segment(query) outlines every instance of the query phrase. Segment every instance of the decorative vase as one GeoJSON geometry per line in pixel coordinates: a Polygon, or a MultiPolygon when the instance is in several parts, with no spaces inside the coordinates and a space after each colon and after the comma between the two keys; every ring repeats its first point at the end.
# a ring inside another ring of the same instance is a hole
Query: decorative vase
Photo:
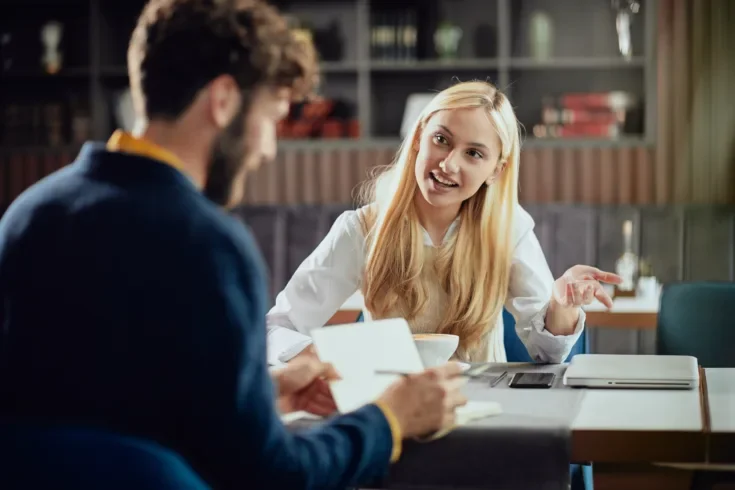
{"type": "Polygon", "coordinates": [[[458,52],[459,44],[463,35],[463,31],[460,27],[448,22],[442,22],[434,33],[434,43],[436,52],[441,59],[451,59],[456,58],[458,52]]]}
{"type": "Polygon", "coordinates": [[[551,58],[553,51],[553,39],[554,35],[553,22],[550,16],[544,11],[537,10],[530,15],[529,24],[529,42],[531,57],[537,60],[547,60],[551,58]]]}

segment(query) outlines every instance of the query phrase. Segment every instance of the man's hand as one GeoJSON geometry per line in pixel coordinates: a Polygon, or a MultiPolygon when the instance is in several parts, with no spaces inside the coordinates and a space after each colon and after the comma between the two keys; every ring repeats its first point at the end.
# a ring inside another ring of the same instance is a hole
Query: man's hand
{"type": "Polygon", "coordinates": [[[318,356],[314,347],[313,344],[310,344],[288,362],[293,362],[302,359],[307,358],[311,358],[315,360],[319,360],[318,356]]]}
{"type": "Polygon", "coordinates": [[[272,371],[271,375],[278,388],[278,404],[282,413],[286,413],[303,410],[321,416],[326,416],[335,412],[337,408],[332,397],[328,382],[340,378],[331,364],[322,363],[314,356],[300,356],[290,361],[286,366],[272,371]]]}
{"type": "Polygon", "coordinates": [[[386,390],[379,400],[391,410],[397,419],[405,438],[423,436],[446,427],[452,426],[455,422],[455,408],[467,404],[467,400],[460,390],[466,384],[467,378],[459,377],[462,372],[460,364],[452,362],[440,367],[428,370],[420,374],[407,376],[396,382],[386,390]]]}

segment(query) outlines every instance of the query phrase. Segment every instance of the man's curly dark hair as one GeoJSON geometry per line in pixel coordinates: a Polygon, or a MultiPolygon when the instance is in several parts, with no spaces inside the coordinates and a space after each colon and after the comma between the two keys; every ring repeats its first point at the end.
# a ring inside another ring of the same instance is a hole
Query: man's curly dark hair
{"type": "Polygon", "coordinates": [[[246,97],[254,89],[261,86],[290,87],[296,100],[310,94],[318,80],[318,60],[313,45],[297,36],[275,8],[260,0],[150,0],[141,14],[131,39],[128,51],[128,62],[131,90],[138,110],[144,110],[147,119],[176,120],[191,104],[199,91],[219,75],[228,74],[234,78],[246,97]]]}

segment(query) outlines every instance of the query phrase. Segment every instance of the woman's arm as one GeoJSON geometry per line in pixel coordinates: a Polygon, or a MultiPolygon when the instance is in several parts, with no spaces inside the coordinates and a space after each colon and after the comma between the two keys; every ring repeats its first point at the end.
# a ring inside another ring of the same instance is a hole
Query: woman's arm
{"type": "Polygon", "coordinates": [[[565,315],[559,316],[556,305],[551,305],[553,296],[552,291],[554,280],[538,240],[533,230],[533,220],[527,212],[519,207],[516,227],[519,237],[514,251],[506,307],[516,320],[516,331],[532,358],[540,362],[560,363],[564,361],[580,336],[585,324],[585,312],[580,308],[564,311],[565,315]],[[559,332],[560,321],[564,326],[563,335],[553,335],[552,331],[559,332]]]}
{"type": "Polygon", "coordinates": [[[357,211],[348,211],[339,216],[327,235],[314,251],[298,268],[284,289],[278,295],[274,306],[266,316],[268,348],[268,362],[272,365],[287,362],[310,346],[312,342],[309,332],[313,329],[322,327],[339,309],[346,300],[359,289],[364,262],[365,245],[361,222],[357,211]]]}

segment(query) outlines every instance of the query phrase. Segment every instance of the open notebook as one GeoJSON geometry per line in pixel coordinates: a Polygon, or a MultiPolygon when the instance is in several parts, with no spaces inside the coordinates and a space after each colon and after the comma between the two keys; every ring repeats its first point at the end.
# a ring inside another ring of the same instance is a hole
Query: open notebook
{"type": "MultiPolygon", "coordinates": [[[[374,401],[397,379],[399,375],[375,374],[379,371],[390,371],[410,373],[421,373],[424,368],[407,322],[403,319],[389,319],[336,326],[332,326],[312,331],[315,349],[322,360],[333,364],[342,379],[331,383],[331,390],[337,406],[341,413],[349,412],[374,401]]],[[[474,401],[456,410],[457,425],[463,425],[471,421],[501,413],[500,404],[493,402],[480,402],[474,401]]]]}

